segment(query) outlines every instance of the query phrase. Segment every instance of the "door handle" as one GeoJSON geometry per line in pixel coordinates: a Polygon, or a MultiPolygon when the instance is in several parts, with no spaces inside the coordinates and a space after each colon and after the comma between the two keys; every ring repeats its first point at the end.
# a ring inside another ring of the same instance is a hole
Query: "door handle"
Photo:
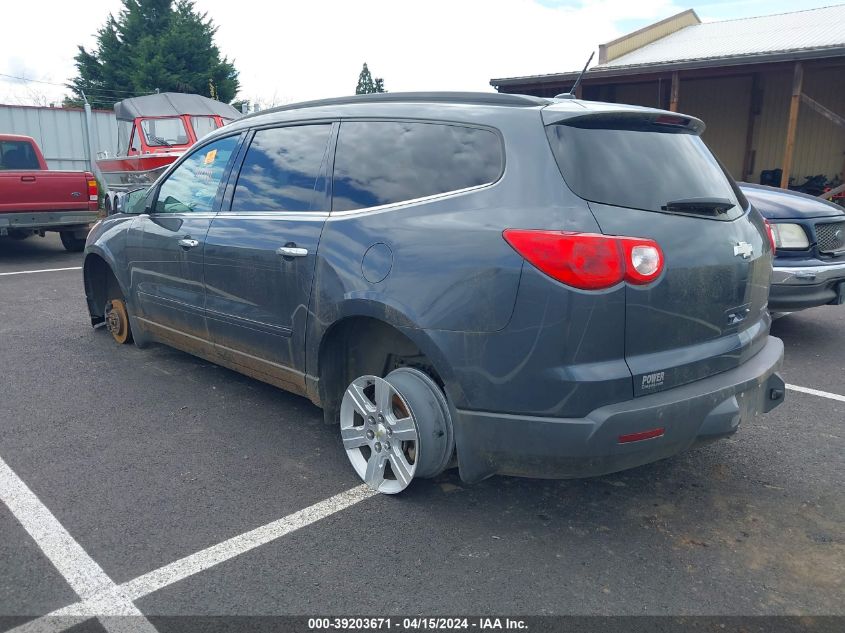
{"type": "Polygon", "coordinates": [[[283,257],[303,257],[308,255],[308,251],[306,248],[296,247],[295,245],[291,246],[286,245],[286,246],[279,247],[276,251],[277,254],[283,257]]]}
{"type": "Polygon", "coordinates": [[[197,247],[200,243],[198,240],[192,239],[190,237],[186,237],[177,241],[179,246],[186,250],[197,247]]]}
{"type": "Polygon", "coordinates": [[[36,177],[34,176],[22,176],[21,179],[22,182],[34,182],[36,181],[36,177]]]}

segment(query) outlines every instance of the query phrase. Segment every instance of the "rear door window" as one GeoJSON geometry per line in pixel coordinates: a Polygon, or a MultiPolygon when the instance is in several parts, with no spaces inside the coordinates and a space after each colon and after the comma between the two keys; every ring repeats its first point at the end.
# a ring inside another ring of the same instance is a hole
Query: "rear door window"
{"type": "Polygon", "coordinates": [[[317,193],[321,170],[331,133],[331,124],[318,124],[266,129],[261,129],[256,132],[244,159],[234,192],[231,211],[308,211],[314,209],[318,198],[317,193]]]}
{"type": "Polygon", "coordinates": [[[341,124],[335,157],[332,210],[352,210],[396,203],[492,183],[500,177],[505,162],[500,136],[491,130],[450,124],[397,121],[346,121],[341,124]]]}
{"type": "Polygon", "coordinates": [[[746,202],[735,184],[697,134],[673,125],[661,125],[643,119],[592,117],[586,117],[547,126],[547,134],[551,148],[565,182],[574,193],[589,201],[616,206],[653,211],[663,211],[667,203],[680,200],[721,198],[735,205],[719,219],[730,219],[741,216],[746,202]]]}

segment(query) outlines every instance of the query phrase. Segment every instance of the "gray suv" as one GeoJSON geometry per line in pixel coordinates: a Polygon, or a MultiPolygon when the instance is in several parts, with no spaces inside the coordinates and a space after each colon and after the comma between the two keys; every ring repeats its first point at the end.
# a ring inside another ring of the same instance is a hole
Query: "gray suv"
{"type": "Polygon", "coordinates": [[[496,474],[561,478],[598,475],[645,464],[736,431],[739,423],[782,403],[785,385],[777,374],[784,350],[780,340],[769,336],[768,294],[773,251],[766,225],[699,138],[704,124],[689,116],[638,107],[501,94],[408,93],[334,99],[282,107],[242,119],[206,136],[147,190],[128,194],[119,212],[100,222],[89,235],[84,266],[85,287],[92,324],[105,323],[117,343],[164,343],[309,398],[338,429],[350,462],[362,480],[380,492],[399,493],[415,478],[431,477],[456,464],[467,483],[496,474]]]}

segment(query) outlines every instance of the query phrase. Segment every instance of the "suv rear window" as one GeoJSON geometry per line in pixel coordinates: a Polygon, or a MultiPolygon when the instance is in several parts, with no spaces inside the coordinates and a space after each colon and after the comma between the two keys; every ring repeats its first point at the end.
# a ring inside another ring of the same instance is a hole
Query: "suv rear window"
{"type": "Polygon", "coordinates": [[[611,205],[659,212],[668,202],[696,198],[726,198],[735,205],[722,218],[728,220],[741,216],[747,201],[698,135],[682,128],[628,118],[610,119],[602,117],[589,117],[546,126],[551,148],[566,184],[579,196],[589,201],[611,205]]]}
{"type": "Polygon", "coordinates": [[[333,210],[352,210],[395,203],[454,191],[495,182],[502,173],[504,161],[501,140],[497,134],[489,130],[450,124],[389,121],[344,121],[341,125],[335,159],[333,186],[333,210]]]}

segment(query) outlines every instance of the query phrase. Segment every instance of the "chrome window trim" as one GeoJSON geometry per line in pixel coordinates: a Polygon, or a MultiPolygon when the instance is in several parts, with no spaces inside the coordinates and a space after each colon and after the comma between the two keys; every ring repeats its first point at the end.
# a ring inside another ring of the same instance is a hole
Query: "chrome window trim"
{"type": "Polygon", "coordinates": [[[222,211],[216,214],[215,217],[224,218],[257,219],[283,219],[287,220],[306,219],[327,219],[330,215],[328,211],[269,211],[222,211]]]}
{"type": "Polygon", "coordinates": [[[191,218],[196,219],[213,219],[218,213],[211,211],[203,211],[194,213],[190,212],[169,213],[153,211],[149,213],[138,214],[138,217],[159,218],[180,218],[187,219],[191,218]]]}
{"type": "Polygon", "coordinates": [[[501,182],[504,176],[504,171],[501,176],[496,181],[484,184],[423,197],[416,198],[388,204],[361,208],[361,209],[338,211],[331,211],[328,219],[343,218],[350,216],[384,212],[412,205],[454,197],[471,193],[496,186],[501,182]]]}

